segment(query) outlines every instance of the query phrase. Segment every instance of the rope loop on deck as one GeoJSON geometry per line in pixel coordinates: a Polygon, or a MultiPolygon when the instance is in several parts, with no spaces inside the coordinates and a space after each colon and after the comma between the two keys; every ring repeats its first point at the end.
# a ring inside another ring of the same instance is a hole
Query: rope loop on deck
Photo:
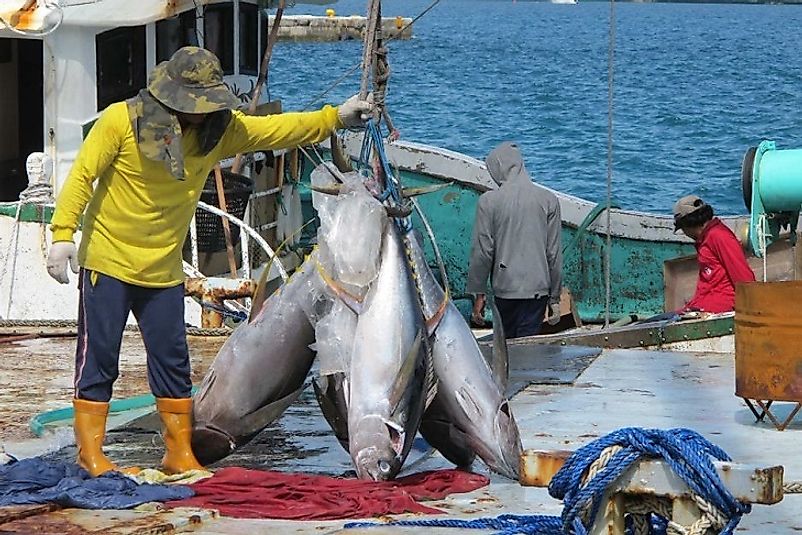
{"type": "MultiPolygon", "coordinates": [[[[627,469],[642,458],[660,458],[667,462],[674,472],[688,485],[702,514],[698,522],[686,530],[672,522],[668,523],[668,533],[697,533],[703,523],[725,535],[731,534],[743,515],[751,511],[751,506],[735,499],[718,476],[712,460],[727,461],[731,460],[723,450],[692,430],[680,428],[667,430],[632,428],[622,428],[577,450],[550,482],[549,491],[552,496],[564,500],[563,532],[568,533],[572,526],[576,535],[585,534],[598,512],[604,494],[627,469]],[[584,529],[578,529],[577,518],[584,529]]],[[[654,511],[664,517],[665,510],[654,511]]]]}
{"type": "MultiPolygon", "coordinates": [[[[394,526],[427,527],[449,527],[465,529],[492,529],[503,535],[521,534],[542,535],[585,535],[591,531],[598,512],[621,476],[639,460],[661,458],[691,489],[691,498],[702,514],[691,526],[683,526],[671,520],[673,503],[669,499],[655,496],[624,495],[622,506],[628,522],[627,533],[633,535],[663,534],[674,535],[705,535],[709,529],[724,535],[731,535],[743,515],[751,511],[751,505],[735,499],[718,476],[713,460],[732,461],[725,452],[693,430],[681,428],[667,430],[634,428],[621,428],[577,450],[554,477],[549,486],[550,495],[564,501],[562,517],[539,515],[503,515],[493,518],[396,521],[388,524],[394,526]]],[[[360,522],[346,524],[345,529],[387,525],[382,523],[360,522]]]]}

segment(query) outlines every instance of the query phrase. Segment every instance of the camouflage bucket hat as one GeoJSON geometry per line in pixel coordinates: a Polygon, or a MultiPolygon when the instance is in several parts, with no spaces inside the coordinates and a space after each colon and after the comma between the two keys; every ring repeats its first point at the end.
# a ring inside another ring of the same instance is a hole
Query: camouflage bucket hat
{"type": "Polygon", "coordinates": [[[197,47],[187,46],[176,51],[170,59],[157,65],[152,71],[148,81],[148,91],[160,102],[171,109],[184,113],[195,114],[210,113],[226,109],[234,109],[241,105],[239,101],[223,82],[223,72],[218,58],[210,51],[197,47]]]}

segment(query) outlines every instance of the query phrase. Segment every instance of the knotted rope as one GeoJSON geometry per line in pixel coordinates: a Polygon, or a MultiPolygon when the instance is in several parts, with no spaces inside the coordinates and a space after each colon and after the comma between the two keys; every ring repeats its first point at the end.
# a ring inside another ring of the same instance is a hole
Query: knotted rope
{"type": "MultiPolygon", "coordinates": [[[[667,533],[671,535],[704,535],[709,528],[723,535],[731,535],[742,516],[751,510],[750,504],[737,501],[722,482],[713,464],[713,460],[731,461],[725,452],[694,431],[682,428],[667,430],[632,428],[622,428],[577,450],[554,477],[549,486],[550,495],[564,501],[562,517],[539,515],[502,515],[498,517],[469,520],[416,520],[392,522],[393,526],[450,527],[466,529],[495,529],[500,534],[508,535],[520,533],[538,535],[587,535],[607,492],[628,469],[642,459],[663,459],[691,490],[691,498],[701,511],[700,518],[690,526],[685,527],[670,520],[672,504],[670,500],[652,496],[627,496],[623,503],[625,513],[630,519],[629,533],[640,535],[655,533],[667,533]]],[[[347,523],[346,528],[384,525],[383,523],[347,523]]]]}

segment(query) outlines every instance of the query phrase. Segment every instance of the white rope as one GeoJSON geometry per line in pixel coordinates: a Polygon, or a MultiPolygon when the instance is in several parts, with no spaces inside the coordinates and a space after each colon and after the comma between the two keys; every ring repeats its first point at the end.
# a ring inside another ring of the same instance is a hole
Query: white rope
{"type": "Polygon", "coordinates": [[[795,494],[802,493],[802,481],[788,481],[783,484],[783,494],[795,494]]]}
{"type": "Polygon", "coordinates": [[[51,185],[46,183],[37,182],[28,186],[28,187],[19,194],[19,204],[53,205],[55,202],[53,194],[53,189],[51,185]]]}
{"type": "MultiPolygon", "coordinates": [[[[646,528],[649,524],[647,515],[652,512],[668,520],[667,533],[673,535],[706,535],[709,529],[719,532],[728,522],[727,517],[715,506],[697,494],[689,490],[688,495],[699,510],[699,517],[690,525],[686,527],[671,520],[673,507],[673,503],[670,498],[651,495],[640,495],[626,494],[623,504],[624,514],[633,515],[634,534],[638,535],[650,533],[646,528]]],[[[587,472],[582,479],[582,487],[586,486],[596,475],[604,471],[611,459],[624,448],[618,445],[613,445],[604,449],[596,460],[588,467],[587,472]]],[[[582,515],[587,518],[591,510],[590,503],[582,515]]],[[[793,490],[802,491],[802,482],[793,482],[800,485],[793,490]]],[[[785,491],[787,485],[782,489],[785,491]]]]}

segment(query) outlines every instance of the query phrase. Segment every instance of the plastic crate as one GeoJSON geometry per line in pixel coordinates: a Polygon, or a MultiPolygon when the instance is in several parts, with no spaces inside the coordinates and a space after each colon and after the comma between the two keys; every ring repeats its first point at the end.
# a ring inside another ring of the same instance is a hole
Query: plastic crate
{"type": "MultiPolygon", "coordinates": [[[[199,252],[215,252],[226,249],[225,235],[223,228],[222,217],[199,208],[196,211],[197,244],[199,252]]],[[[239,219],[243,218],[250,196],[253,191],[253,181],[247,177],[224,170],[222,174],[223,186],[228,213],[239,219]]],[[[218,199],[214,171],[208,176],[200,197],[201,201],[216,207],[220,207],[218,199]]],[[[239,243],[240,229],[238,225],[229,222],[231,233],[232,242],[234,246],[239,243]]]]}

